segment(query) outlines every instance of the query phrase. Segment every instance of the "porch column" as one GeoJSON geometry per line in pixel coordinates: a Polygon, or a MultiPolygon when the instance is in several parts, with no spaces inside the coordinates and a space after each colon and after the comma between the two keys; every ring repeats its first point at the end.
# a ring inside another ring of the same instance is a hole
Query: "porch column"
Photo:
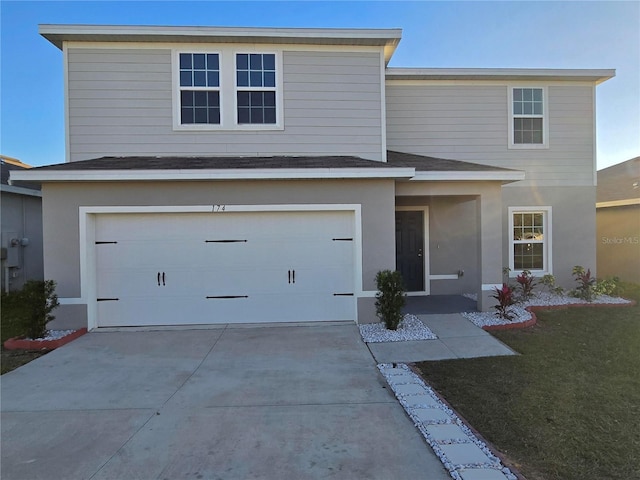
{"type": "Polygon", "coordinates": [[[477,213],[478,245],[478,257],[480,277],[477,293],[478,298],[477,307],[479,311],[490,311],[497,302],[491,297],[495,290],[494,286],[502,286],[502,264],[503,260],[502,249],[502,209],[501,188],[500,184],[494,185],[488,183],[485,190],[478,196],[476,204],[477,213]]]}

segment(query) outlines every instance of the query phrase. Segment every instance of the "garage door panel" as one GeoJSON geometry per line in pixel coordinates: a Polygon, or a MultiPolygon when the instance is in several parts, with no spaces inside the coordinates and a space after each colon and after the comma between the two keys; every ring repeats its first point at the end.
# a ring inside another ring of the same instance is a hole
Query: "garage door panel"
{"type": "Polygon", "coordinates": [[[354,279],[355,253],[353,212],[337,211],[333,212],[236,212],[182,214],[118,214],[98,215],[96,222],[96,261],[98,298],[120,300],[98,302],[98,326],[135,325],[156,325],[333,320],[355,320],[354,279]]]}

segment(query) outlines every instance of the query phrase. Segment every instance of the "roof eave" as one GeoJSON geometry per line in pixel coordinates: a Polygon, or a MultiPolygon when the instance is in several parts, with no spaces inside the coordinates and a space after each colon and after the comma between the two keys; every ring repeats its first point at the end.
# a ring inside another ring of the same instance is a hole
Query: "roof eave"
{"type": "Polygon", "coordinates": [[[616,76],[615,69],[545,69],[511,68],[389,68],[386,71],[386,80],[493,80],[528,81],[576,81],[591,82],[598,84],[616,76]]]}
{"type": "Polygon", "coordinates": [[[493,171],[490,170],[486,171],[417,171],[411,181],[500,181],[505,183],[509,183],[517,181],[525,180],[525,172],[516,170],[500,171],[493,171]]]}
{"type": "Polygon", "coordinates": [[[203,27],[155,26],[101,25],[75,24],[77,25],[40,24],[39,33],[58,48],[62,50],[64,41],[97,42],[143,42],[200,43],[251,43],[296,44],[375,46],[384,47],[385,57],[389,60],[401,38],[402,30],[396,29],[276,28],[242,27],[203,27]]]}
{"type": "Polygon", "coordinates": [[[411,168],[324,168],[290,169],[197,169],[135,170],[77,170],[67,171],[61,170],[12,172],[10,178],[12,183],[17,182],[58,182],[91,181],[109,182],[118,181],[190,181],[205,180],[209,181],[222,180],[269,180],[292,179],[409,179],[415,175],[415,169],[411,168]]]}

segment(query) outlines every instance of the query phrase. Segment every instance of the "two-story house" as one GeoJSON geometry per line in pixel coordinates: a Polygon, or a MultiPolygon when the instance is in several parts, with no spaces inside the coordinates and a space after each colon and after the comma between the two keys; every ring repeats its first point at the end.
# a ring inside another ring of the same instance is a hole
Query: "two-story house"
{"type": "Polygon", "coordinates": [[[399,268],[411,295],[477,292],[479,309],[491,309],[493,288],[502,283],[502,268],[554,274],[561,283],[569,283],[573,265],[595,266],[595,85],[614,76],[613,70],[491,69],[404,69],[387,67],[402,35],[399,29],[327,29],[42,25],[39,32],[63,52],[67,162],[15,174],[13,181],[41,181],[43,194],[45,278],[57,280],[62,306],[57,315],[90,328],[106,326],[338,320],[375,321],[375,272],[399,268]]]}

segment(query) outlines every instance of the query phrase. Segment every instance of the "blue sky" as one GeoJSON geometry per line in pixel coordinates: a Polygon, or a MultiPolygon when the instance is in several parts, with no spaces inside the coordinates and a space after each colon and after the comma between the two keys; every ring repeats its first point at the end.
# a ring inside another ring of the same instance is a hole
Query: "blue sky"
{"type": "Polygon", "coordinates": [[[597,127],[598,169],[603,168],[640,155],[640,2],[553,2],[541,1],[529,2],[391,1],[323,2],[303,1],[290,2],[148,1],[0,1],[0,152],[34,165],[64,162],[64,126],[62,53],[37,33],[39,23],[91,24],[319,27],[403,28],[403,38],[389,66],[399,67],[511,67],[534,68],[615,68],[618,76],[597,87],[597,127]]]}

